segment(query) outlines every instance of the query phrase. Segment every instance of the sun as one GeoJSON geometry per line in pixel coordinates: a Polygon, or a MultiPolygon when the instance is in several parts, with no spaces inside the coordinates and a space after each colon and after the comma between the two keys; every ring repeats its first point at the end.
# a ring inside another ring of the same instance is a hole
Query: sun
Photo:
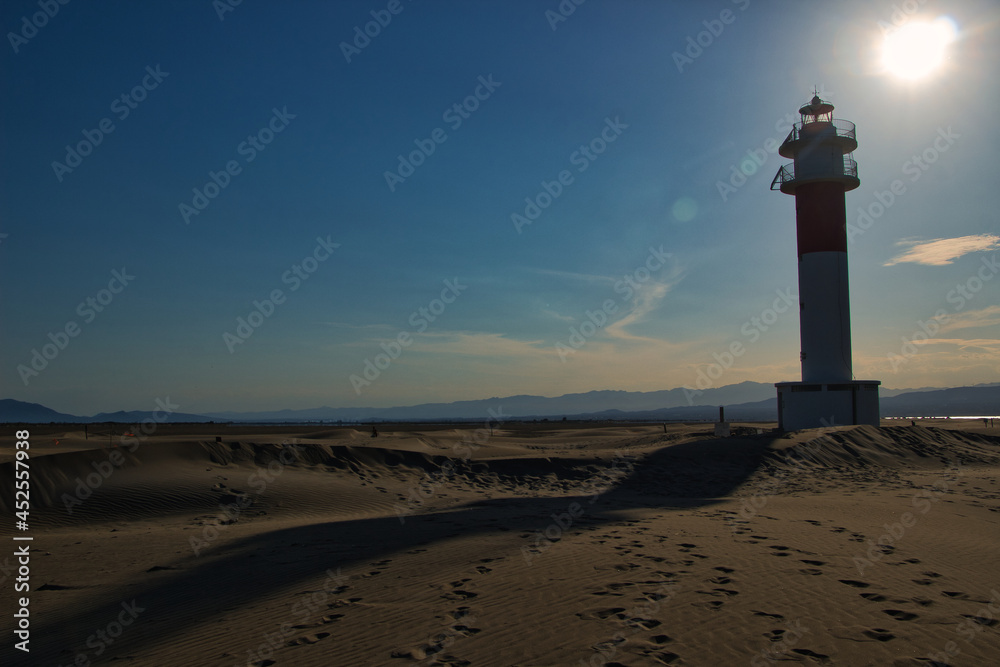
{"type": "Polygon", "coordinates": [[[949,19],[943,17],[932,21],[911,21],[885,36],[882,48],[882,66],[887,73],[903,79],[914,80],[925,78],[939,69],[944,62],[948,48],[955,36],[955,26],[949,19]]]}

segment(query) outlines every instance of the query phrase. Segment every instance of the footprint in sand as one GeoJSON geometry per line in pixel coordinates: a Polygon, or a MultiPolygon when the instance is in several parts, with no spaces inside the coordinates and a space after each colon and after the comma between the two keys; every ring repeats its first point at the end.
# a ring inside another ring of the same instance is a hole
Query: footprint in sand
{"type": "Polygon", "coordinates": [[[885,629],[879,628],[872,628],[863,631],[862,634],[867,637],[877,641],[886,642],[895,638],[895,635],[885,629]]]}
{"type": "Polygon", "coordinates": [[[306,629],[314,627],[318,627],[325,624],[328,624],[344,617],[344,614],[333,614],[329,615],[325,615],[317,622],[292,626],[295,629],[306,629]]]}
{"type": "Polygon", "coordinates": [[[1000,622],[993,618],[990,618],[973,615],[966,614],[962,614],[963,617],[972,621],[980,625],[991,627],[998,625],[1000,622]]]}
{"type": "Polygon", "coordinates": [[[293,646],[309,644],[313,644],[318,642],[327,637],[331,636],[331,633],[325,632],[318,633],[293,639],[286,643],[287,646],[293,646]]]}
{"type": "Polygon", "coordinates": [[[720,600],[714,600],[703,603],[691,603],[695,606],[700,606],[708,608],[712,610],[717,610],[723,606],[724,602],[720,600]]]}
{"type": "Polygon", "coordinates": [[[735,569],[723,566],[717,566],[717,567],[712,568],[716,570],[727,574],[735,572],[735,569]]]}
{"type": "Polygon", "coordinates": [[[466,600],[478,597],[478,593],[473,592],[460,589],[456,589],[440,597],[450,600],[466,600]]]}
{"type": "Polygon", "coordinates": [[[668,665],[673,663],[680,659],[680,656],[674,653],[665,651],[661,652],[652,653],[651,657],[660,663],[668,665]]]}
{"type": "Polygon", "coordinates": [[[881,610],[885,613],[900,621],[909,621],[918,618],[919,615],[908,612],[900,610],[892,609],[885,610],[881,610]]]}
{"type": "Polygon", "coordinates": [[[646,630],[651,630],[661,625],[661,621],[654,619],[639,617],[634,617],[625,621],[625,625],[635,628],[646,630]]]}
{"type": "Polygon", "coordinates": [[[805,656],[809,657],[814,658],[821,663],[829,663],[830,659],[828,655],[821,654],[807,649],[797,649],[792,649],[792,652],[805,656]]]}
{"type": "Polygon", "coordinates": [[[840,582],[853,587],[858,588],[869,588],[870,584],[863,582],[855,580],[839,580],[840,582]]]}
{"type": "Polygon", "coordinates": [[[759,616],[763,616],[776,619],[784,619],[784,616],[782,614],[770,613],[754,610],[752,615],[759,616]]]}
{"type": "Polygon", "coordinates": [[[484,566],[477,566],[475,569],[478,574],[486,574],[492,572],[492,569],[484,566]]]}
{"type": "Polygon", "coordinates": [[[620,620],[624,620],[626,616],[624,613],[627,609],[619,607],[614,607],[584,612],[578,612],[576,615],[583,620],[604,620],[610,617],[614,616],[620,620]]]}
{"type": "Polygon", "coordinates": [[[804,559],[800,559],[800,562],[818,567],[828,564],[823,561],[804,559]]]}
{"type": "Polygon", "coordinates": [[[815,568],[803,568],[799,570],[799,572],[806,575],[814,576],[818,576],[823,574],[822,570],[815,568]]]}
{"type": "Polygon", "coordinates": [[[335,600],[334,602],[328,603],[327,607],[332,609],[355,605],[364,599],[360,597],[351,597],[353,598],[335,600]]]}
{"type": "Polygon", "coordinates": [[[873,593],[861,593],[860,596],[870,601],[875,602],[882,602],[888,599],[884,596],[879,594],[873,593]]]}

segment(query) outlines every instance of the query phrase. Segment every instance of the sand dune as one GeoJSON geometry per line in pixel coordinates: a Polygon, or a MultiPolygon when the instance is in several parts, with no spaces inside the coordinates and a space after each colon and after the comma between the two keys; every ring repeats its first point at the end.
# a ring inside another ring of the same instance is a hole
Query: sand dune
{"type": "MultiPolygon", "coordinates": [[[[936,426],[855,427],[716,440],[704,425],[581,426],[507,424],[492,435],[474,429],[389,427],[376,438],[358,428],[261,430],[216,440],[213,434],[158,434],[133,448],[100,449],[70,433],[38,439],[32,457],[32,651],[29,660],[3,646],[2,664],[269,665],[693,665],[799,663],[861,665],[989,665],[1000,652],[1000,431],[944,421],[936,426]]],[[[0,502],[9,511],[13,501],[5,487],[0,502]]],[[[12,440],[3,438],[3,452],[10,461],[12,440]]]]}

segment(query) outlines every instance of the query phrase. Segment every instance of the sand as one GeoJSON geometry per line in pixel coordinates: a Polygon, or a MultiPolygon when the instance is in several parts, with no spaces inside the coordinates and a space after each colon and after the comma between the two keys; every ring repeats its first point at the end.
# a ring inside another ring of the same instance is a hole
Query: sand
{"type": "MultiPolygon", "coordinates": [[[[108,449],[107,440],[85,440],[82,428],[49,426],[33,429],[32,462],[31,544],[30,655],[13,649],[12,555],[7,557],[0,663],[19,665],[442,665],[768,665],[774,662],[847,665],[994,665],[1000,651],[1000,431],[971,420],[863,426],[715,439],[710,424],[660,425],[505,423],[493,430],[444,426],[381,426],[378,439],[361,428],[166,426],[131,448],[108,449]]],[[[4,484],[0,504],[11,517],[14,437],[0,437],[4,484]]]]}

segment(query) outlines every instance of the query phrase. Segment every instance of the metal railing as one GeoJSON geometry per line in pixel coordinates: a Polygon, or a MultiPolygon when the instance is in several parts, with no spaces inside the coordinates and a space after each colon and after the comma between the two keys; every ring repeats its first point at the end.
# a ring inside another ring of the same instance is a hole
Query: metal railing
{"type": "MultiPolygon", "coordinates": [[[[839,119],[833,119],[830,123],[835,130],[836,136],[850,139],[856,142],[856,127],[854,123],[850,121],[839,119]]],[[[792,130],[784,142],[796,141],[800,139],[803,125],[814,125],[821,121],[807,122],[809,123],[799,122],[794,124],[792,130]]]]}
{"type": "MultiPolygon", "coordinates": [[[[775,190],[780,189],[782,185],[795,181],[794,162],[781,167],[772,182],[770,189],[775,190]]],[[[851,178],[858,179],[858,173],[857,162],[849,155],[843,155],[843,173],[839,173],[825,174],[819,178],[828,178],[844,176],[851,178]]],[[[807,180],[813,180],[812,176],[807,180]]]]}

